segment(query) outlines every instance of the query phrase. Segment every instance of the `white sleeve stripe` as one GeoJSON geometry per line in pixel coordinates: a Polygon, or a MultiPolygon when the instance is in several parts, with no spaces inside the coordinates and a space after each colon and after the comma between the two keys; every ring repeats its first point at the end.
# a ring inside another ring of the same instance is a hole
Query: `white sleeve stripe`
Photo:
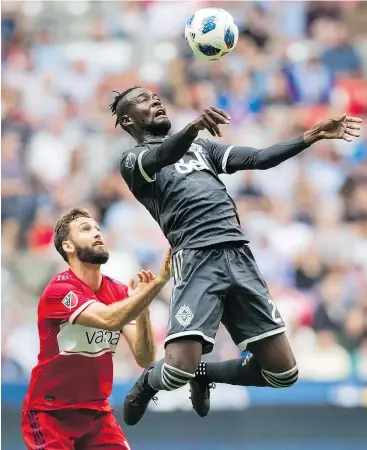
{"type": "Polygon", "coordinates": [[[138,164],[140,171],[141,174],[146,181],[150,183],[155,181],[156,178],[155,175],[153,179],[148,176],[148,175],[145,171],[142,165],[142,156],[149,150],[145,150],[141,152],[138,157],[138,164]]]}
{"type": "Polygon", "coordinates": [[[222,163],[222,169],[224,173],[228,173],[227,172],[226,168],[229,155],[230,151],[232,150],[234,146],[229,146],[226,150],[223,156],[222,163]]]}
{"type": "Polygon", "coordinates": [[[70,323],[73,324],[77,317],[91,304],[96,302],[96,300],[89,300],[81,305],[70,317],[69,320],[70,323]]]}

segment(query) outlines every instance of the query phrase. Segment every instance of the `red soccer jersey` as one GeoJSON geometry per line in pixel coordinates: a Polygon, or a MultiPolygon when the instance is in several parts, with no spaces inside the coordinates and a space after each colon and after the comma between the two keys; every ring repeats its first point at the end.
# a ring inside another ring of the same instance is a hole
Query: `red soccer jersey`
{"type": "Polygon", "coordinates": [[[68,408],[84,408],[103,411],[111,411],[108,399],[111,393],[113,378],[113,365],[112,358],[120,338],[120,332],[114,332],[77,325],[75,321],[80,314],[94,302],[101,302],[107,305],[128,297],[128,287],[115,280],[103,275],[102,283],[99,291],[95,293],[70,270],[55,276],[46,287],[41,296],[38,308],[38,326],[40,341],[40,352],[38,356],[38,363],[32,371],[30,383],[22,410],[54,410],[68,408]]]}

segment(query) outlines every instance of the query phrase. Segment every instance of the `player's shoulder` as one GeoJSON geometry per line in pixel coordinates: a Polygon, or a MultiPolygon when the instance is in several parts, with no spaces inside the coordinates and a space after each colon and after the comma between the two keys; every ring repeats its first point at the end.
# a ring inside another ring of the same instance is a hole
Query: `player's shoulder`
{"type": "Polygon", "coordinates": [[[212,141],[208,139],[198,138],[193,142],[192,147],[198,146],[205,149],[205,150],[210,151],[213,145],[213,141],[212,141]]]}
{"type": "Polygon", "coordinates": [[[121,300],[127,297],[128,297],[128,286],[118,280],[115,279],[106,275],[103,275],[103,283],[102,285],[108,286],[110,289],[114,294],[114,301],[121,300]]]}
{"type": "Polygon", "coordinates": [[[135,165],[139,156],[146,148],[144,144],[138,144],[138,145],[132,148],[127,149],[123,151],[121,156],[120,163],[120,167],[122,173],[125,169],[130,169],[134,168],[135,165]]]}
{"type": "Polygon", "coordinates": [[[198,138],[194,140],[193,145],[200,145],[205,146],[210,144],[208,143],[212,142],[208,139],[200,138],[198,138]]]}
{"type": "Polygon", "coordinates": [[[233,148],[233,146],[231,145],[224,144],[216,140],[206,139],[199,139],[195,141],[195,143],[204,149],[209,155],[215,159],[218,157],[221,158],[223,157],[223,153],[227,150],[233,148]]]}
{"type": "Polygon", "coordinates": [[[46,297],[52,295],[66,295],[68,292],[76,289],[83,292],[84,287],[83,283],[69,270],[66,271],[61,272],[52,277],[48,284],[46,286],[42,294],[42,297],[46,297]]]}
{"type": "Polygon", "coordinates": [[[154,147],[154,143],[148,143],[142,142],[144,143],[140,143],[133,147],[131,147],[122,151],[121,159],[123,160],[127,158],[129,155],[133,155],[138,156],[142,151],[146,150],[152,146],[153,145],[154,147]]]}
{"type": "Polygon", "coordinates": [[[134,154],[138,153],[146,147],[142,144],[138,144],[134,147],[130,147],[122,151],[122,156],[125,156],[129,154],[130,153],[134,153],[134,154]]]}

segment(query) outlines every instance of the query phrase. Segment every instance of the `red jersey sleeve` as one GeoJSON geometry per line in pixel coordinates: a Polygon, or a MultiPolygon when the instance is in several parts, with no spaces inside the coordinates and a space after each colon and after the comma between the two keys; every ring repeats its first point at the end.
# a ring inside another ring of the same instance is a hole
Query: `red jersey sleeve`
{"type": "Polygon", "coordinates": [[[115,286],[116,297],[115,301],[119,301],[125,299],[129,297],[128,288],[125,284],[118,282],[114,280],[115,286]]]}
{"type": "Polygon", "coordinates": [[[41,300],[42,314],[45,318],[54,319],[66,320],[73,324],[78,316],[90,305],[96,301],[96,299],[88,298],[81,287],[71,281],[63,281],[65,282],[53,283],[47,288],[44,293],[41,300]]]}

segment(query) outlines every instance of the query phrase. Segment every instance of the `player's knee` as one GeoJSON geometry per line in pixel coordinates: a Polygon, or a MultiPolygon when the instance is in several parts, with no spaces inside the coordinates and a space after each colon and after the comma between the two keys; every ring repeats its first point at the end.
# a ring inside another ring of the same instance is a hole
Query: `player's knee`
{"type": "Polygon", "coordinates": [[[189,340],[183,340],[177,339],[167,345],[166,350],[165,362],[171,366],[175,367],[177,369],[185,372],[194,374],[196,369],[201,361],[202,353],[202,346],[199,341],[189,340]]]}
{"type": "Polygon", "coordinates": [[[295,367],[297,367],[297,362],[295,357],[291,348],[289,346],[289,351],[287,355],[286,359],[283,365],[283,368],[282,372],[286,372],[294,368],[295,367]]]}
{"type": "Polygon", "coordinates": [[[167,364],[168,364],[173,367],[174,367],[178,370],[188,373],[190,373],[194,374],[200,362],[200,358],[197,362],[196,358],[191,358],[187,359],[181,358],[178,356],[174,358],[170,358],[169,361],[165,360],[167,364]]]}
{"type": "Polygon", "coordinates": [[[162,382],[166,390],[173,390],[182,387],[191,381],[195,376],[196,369],[201,359],[201,346],[196,342],[191,341],[177,340],[167,345],[165,361],[162,368],[162,382]]]}
{"type": "Polygon", "coordinates": [[[267,383],[270,387],[279,388],[285,388],[290,387],[296,383],[298,379],[298,367],[296,363],[292,368],[283,372],[279,373],[273,372],[263,369],[261,371],[263,377],[267,383]]]}

